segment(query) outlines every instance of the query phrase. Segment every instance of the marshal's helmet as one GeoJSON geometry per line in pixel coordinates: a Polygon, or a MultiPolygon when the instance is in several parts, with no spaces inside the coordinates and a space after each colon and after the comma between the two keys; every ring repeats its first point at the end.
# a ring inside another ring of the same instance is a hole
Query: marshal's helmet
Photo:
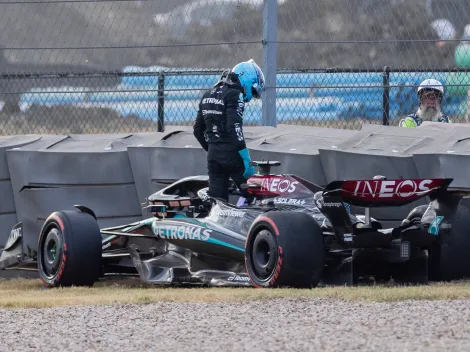
{"type": "Polygon", "coordinates": [[[439,103],[440,104],[444,95],[444,88],[441,82],[435,79],[427,79],[423,81],[422,81],[419,86],[417,90],[418,97],[419,103],[420,105],[422,102],[423,98],[431,93],[435,93],[437,95],[437,99],[439,103]]]}
{"type": "Polygon", "coordinates": [[[233,67],[231,73],[236,74],[244,90],[243,95],[245,102],[249,102],[252,98],[260,99],[262,91],[265,85],[265,81],[263,72],[253,59],[242,62],[233,67]]]}

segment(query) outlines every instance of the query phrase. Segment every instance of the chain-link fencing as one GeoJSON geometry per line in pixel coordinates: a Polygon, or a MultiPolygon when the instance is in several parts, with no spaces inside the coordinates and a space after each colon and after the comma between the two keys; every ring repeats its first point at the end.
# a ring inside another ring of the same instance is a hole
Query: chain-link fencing
{"type": "MultiPolygon", "coordinates": [[[[166,0],[70,0],[66,1],[42,0],[2,1],[0,5],[0,42],[3,59],[0,71],[0,134],[51,133],[104,133],[158,131],[169,125],[192,125],[201,95],[216,82],[223,70],[252,57],[263,67],[266,63],[264,26],[267,18],[263,0],[166,0]]],[[[454,122],[468,122],[470,49],[470,11],[465,0],[420,0],[412,1],[390,0],[283,0],[277,2],[276,123],[358,129],[364,122],[396,125],[401,117],[416,111],[418,106],[416,88],[425,78],[436,78],[444,84],[446,91],[441,106],[454,122]]],[[[246,105],[245,124],[262,125],[262,101],[255,100],[246,105]]]]}

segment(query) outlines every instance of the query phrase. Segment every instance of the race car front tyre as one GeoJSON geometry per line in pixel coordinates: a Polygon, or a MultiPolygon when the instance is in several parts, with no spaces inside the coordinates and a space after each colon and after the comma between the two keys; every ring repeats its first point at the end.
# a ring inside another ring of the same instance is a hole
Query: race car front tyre
{"type": "Polygon", "coordinates": [[[41,230],[38,241],[38,250],[37,255],[39,276],[46,286],[51,287],[84,286],[91,286],[98,279],[101,272],[101,238],[99,226],[93,216],[83,211],[56,211],[47,218],[41,230]]]}
{"type": "Polygon", "coordinates": [[[257,287],[278,287],[313,288],[317,286],[322,276],[325,263],[325,250],[323,234],[317,222],[308,214],[298,212],[274,211],[259,216],[252,225],[247,236],[245,252],[245,259],[246,269],[253,284],[257,287]]]}

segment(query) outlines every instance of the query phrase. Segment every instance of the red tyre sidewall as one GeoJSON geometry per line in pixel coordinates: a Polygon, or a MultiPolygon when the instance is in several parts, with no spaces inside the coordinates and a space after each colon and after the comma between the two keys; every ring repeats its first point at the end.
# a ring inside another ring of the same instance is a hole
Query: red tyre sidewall
{"type": "Polygon", "coordinates": [[[281,270],[284,262],[284,258],[283,249],[278,240],[279,231],[276,225],[273,220],[269,218],[264,216],[260,216],[252,225],[249,230],[245,245],[245,252],[247,253],[245,256],[245,264],[246,270],[253,285],[258,288],[276,287],[281,270]],[[264,281],[259,281],[253,277],[252,273],[251,266],[248,261],[252,258],[251,252],[251,248],[253,241],[253,236],[263,229],[266,229],[275,235],[276,239],[277,255],[275,269],[273,274],[268,280],[264,281]]]}
{"type": "Polygon", "coordinates": [[[42,270],[39,270],[40,278],[44,285],[48,287],[54,287],[59,285],[65,270],[66,270],[67,258],[68,254],[67,247],[67,243],[66,228],[64,224],[64,220],[61,216],[60,212],[55,212],[50,215],[46,220],[41,230],[40,235],[38,239],[38,266],[41,265],[40,261],[43,260],[42,246],[48,234],[49,230],[55,227],[59,229],[62,235],[62,246],[61,250],[62,256],[60,266],[58,272],[55,276],[51,278],[47,278],[42,274],[42,270]]]}

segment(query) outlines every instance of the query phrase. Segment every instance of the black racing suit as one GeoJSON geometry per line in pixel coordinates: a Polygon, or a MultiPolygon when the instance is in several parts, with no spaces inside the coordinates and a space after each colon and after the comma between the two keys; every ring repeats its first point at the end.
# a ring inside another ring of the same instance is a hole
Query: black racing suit
{"type": "Polygon", "coordinates": [[[199,108],[194,126],[194,135],[203,148],[208,152],[207,160],[208,164],[209,186],[209,196],[216,198],[221,198],[227,201],[230,176],[238,187],[247,180],[243,176],[245,169],[243,160],[238,152],[246,147],[243,131],[243,121],[244,105],[242,88],[236,77],[233,84],[226,81],[218,82],[213,88],[205,93],[199,103],[199,108]]]}

